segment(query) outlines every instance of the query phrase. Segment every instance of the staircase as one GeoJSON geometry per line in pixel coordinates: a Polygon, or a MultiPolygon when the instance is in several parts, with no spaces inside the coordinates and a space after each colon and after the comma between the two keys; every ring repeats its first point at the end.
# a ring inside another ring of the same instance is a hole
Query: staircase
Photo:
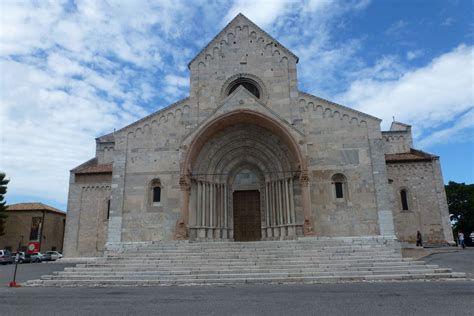
{"type": "Polygon", "coordinates": [[[81,264],[50,275],[42,276],[40,280],[27,281],[27,285],[34,286],[140,286],[173,285],[235,284],[252,283],[260,284],[277,283],[310,283],[393,280],[419,280],[457,278],[464,279],[465,273],[455,273],[450,270],[433,265],[427,265],[420,261],[402,258],[396,241],[377,237],[326,238],[318,237],[287,241],[233,242],[159,242],[123,244],[121,250],[110,253],[94,262],[81,264]]]}

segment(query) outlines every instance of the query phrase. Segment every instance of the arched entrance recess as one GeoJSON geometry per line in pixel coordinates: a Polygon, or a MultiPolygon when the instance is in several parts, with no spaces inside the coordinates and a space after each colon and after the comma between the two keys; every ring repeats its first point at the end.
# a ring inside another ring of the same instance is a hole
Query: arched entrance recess
{"type": "Polygon", "coordinates": [[[300,234],[307,234],[311,232],[311,224],[309,220],[309,200],[308,179],[305,161],[297,143],[286,127],[273,119],[258,112],[249,110],[239,110],[222,115],[203,126],[190,143],[184,155],[185,159],[181,165],[182,213],[177,225],[177,238],[188,238],[202,240],[212,239],[239,240],[240,236],[258,236],[254,238],[265,240],[292,238],[300,234]],[[257,228],[259,232],[244,231],[257,228]],[[250,199],[249,202],[233,199],[250,199]],[[245,207],[254,207],[251,211],[245,207]],[[260,223],[254,221],[260,217],[260,223]]]}

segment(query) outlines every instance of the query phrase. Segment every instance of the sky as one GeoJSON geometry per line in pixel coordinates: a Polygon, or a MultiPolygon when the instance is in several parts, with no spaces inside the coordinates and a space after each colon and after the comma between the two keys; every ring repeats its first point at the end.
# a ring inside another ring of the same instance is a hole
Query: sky
{"type": "Polygon", "coordinates": [[[0,168],[10,179],[6,198],[8,203],[41,202],[66,210],[69,170],[95,156],[95,138],[120,128],[187,96],[189,87],[188,63],[240,11],[299,57],[298,72],[300,90],[325,98],[383,119],[382,129],[388,129],[393,118],[413,126],[414,147],[440,156],[445,181],[474,183],[474,0],[347,0],[343,1],[321,0],[294,1],[270,0],[148,1],[144,0],[90,1],[4,1],[0,3],[0,168]]]}

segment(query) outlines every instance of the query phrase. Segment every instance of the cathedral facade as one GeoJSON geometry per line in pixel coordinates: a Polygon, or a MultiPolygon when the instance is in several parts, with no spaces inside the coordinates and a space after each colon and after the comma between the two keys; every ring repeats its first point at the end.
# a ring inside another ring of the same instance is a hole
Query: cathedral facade
{"type": "Polygon", "coordinates": [[[134,242],[186,239],[192,241],[247,241],[293,239],[305,236],[384,236],[408,243],[415,243],[417,231],[422,233],[425,243],[449,243],[453,241],[442,176],[438,157],[413,149],[411,127],[394,121],[389,131],[380,131],[381,120],[372,116],[298,90],[297,71],[298,57],[240,13],[189,63],[190,77],[190,91],[189,96],[115,132],[96,138],[96,157],[71,170],[64,252],[69,256],[99,256],[107,249],[134,242]]]}

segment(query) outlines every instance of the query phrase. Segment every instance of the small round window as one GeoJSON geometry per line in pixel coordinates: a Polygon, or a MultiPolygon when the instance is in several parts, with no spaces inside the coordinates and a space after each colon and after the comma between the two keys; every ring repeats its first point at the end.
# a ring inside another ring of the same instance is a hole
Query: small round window
{"type": "Polygon", "coordinates": [[[253,82],[254,81],[247,79],[241,78],[231,83],[228,91],[228,95],[229,95],[233,92],[240,86],[242,86],[258,98],[260,98],[260,90],[257,85],[257,84],[253,82]]]}

